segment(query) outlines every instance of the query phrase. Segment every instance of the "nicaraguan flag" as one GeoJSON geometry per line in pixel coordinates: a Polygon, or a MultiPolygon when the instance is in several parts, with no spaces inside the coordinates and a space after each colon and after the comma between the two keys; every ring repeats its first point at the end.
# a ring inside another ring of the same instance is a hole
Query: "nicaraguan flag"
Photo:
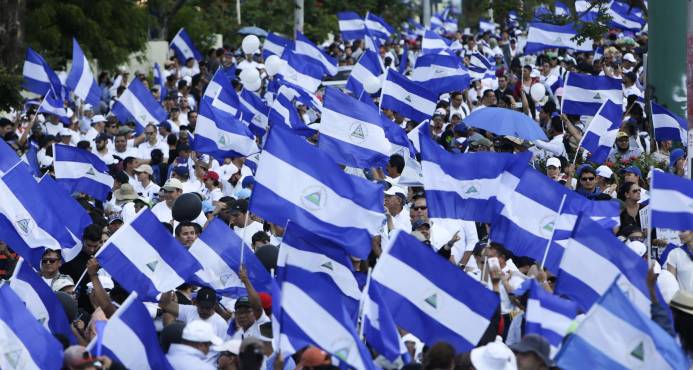
{"type": "Polygon", "coordinates": [[[400,356],[407,356],[407,350],[401,338],[397,327],[392,317],[392,313],[383,299],[377,285],[373,284],[368,284],[367,289],[367,294],[364,300],[363,310],[364,314],[362,323],[363,327],[363,334],[367,342],[379,353],[393,363],[400,356]]]}
{"type": "Polygon", "coordinates": [[[587,128],[583,136],[579,146],[590,152],[589,161],[600,164],[606,160],[614,144],[622,122],[623,110],[622,105],[614,102],[610,100],[606,100],[599,109],[587,128]]]}
{"type": "Polygon", "coordinates": [[[113,234],[95,256],[103,268],[128,291],[135,291],[145,299],[154,299],[159,293],[173,290],[188,280],[202,267],[192,255],[178,242],[148,208],[139,212],[132,221],[124,225],[113,234]]]}
{"type": "Polygon", "coordinates": [[[293,102],[293,94],[287,86],[281,86],[277,95],[273,103],[268,116],[269,122],[275,125],[284,125],[290,128],[295,133],[304,136],[309,137],[315,134],[315,130],[308,127],[298,113],[293,102]]]}
{"type": "Polygon", "coordinates": [[[73,38],[73,45],[72,66],[66,80],[66,85],[74,94],[85,102],[97,107],[101,104],[101,89],[94,77],[91,70],[87,59],[80,47],[76,39],[73,38]]]}
{"type": "Polygon", "coordinates": [[[239,95],[239,101],[245,108],[247,110],[252,113],[252,118],[249,125],[250,130],[259,137],[264,137],[268,127],[268,114],[270,109],[262,99],[253,92],[243,89],[239,95]]]}
{"type": "Polygon", "coordinates": [[[568,72],[566,76],[561,107],[562,113],[580,115],[594,116],[601,106],[606,100],[610,100],[615,103],[622,104],[623,100],[622,84],[621,80],[605,76],[594,76],[572,72],[568,72]]]}
{"type": "Polygon", "coordinates": [[[337,63],[335,59],[328,55],[305,36],[301,32],[297,31],[294,47],[294,52],[300,55],[304,55],[314,60],[316,64],[321,65],[327,75],[335,76],[337,72],[337,63]]]}
{"type": "Polygon", "coordinates": [[[208,101],[211,105],[213,112],[219,110],[245,122],[252,122],[253,113],[247,109],[240,102],[238,95],[231,85],[230,81],[226,76],[223,70],[219,69],[214,75],[208,84],[203,95],[202,99],[208,101]]]}
{"type": "Polygon", "coordinates": [[[374,78],[375,77],[382,81],[383,69],[378,54],[370,50],[365,50],[358,62],[351,71],[346,83],[346,88],[350,90],[355,97],[360,97],[364,92],[363,84],[369,79],[374,78]]]}
{"type": "Polygon", "coordinates": [[[466,68],[464,68],[459,58],[453,55],[437,54],[425,54],[417,57],[415,67],[412,72],[411,77],[412,80],[418,82],[427,89],[439,95],[445,93],[458,90],[463,90],[467,88],[471,82],[471,78],[466,68]]]}
{"type": "MultiPolygon", "coordinates": [[[[280,245],[277,263],[278,269],[293,268],[298,268],[314,274],[316,279],[324,279],[333,283],[336,291],[341,292],[341,297],[349,315],[353,318],[355,324],[358,313],[361,294],[358,283],[354,275],[353,265],[344,245],[316,235],[294,223],[289,222],[280,245]]],[[[284,272],[278,272],[279,276],[284,272]]]]}
{"type": "Polygon", "coordinates": [[[365,24],[363,18],[356,13],[352,11],[345,11],[343,12],[338,12],[337,16],[339,27],[343,40],[350,41],[359,39],[363,39],[365,32],[365,24]]]}
{"type": "Polygon", "coordinates": [[[174,37],[169,44],[169,48],[174,50],[175,54],[181,65],[185,65],[187,59],[192,58],[198,61],[202,60],[202,55],[195,46],[191,39],[184,28],[181,28],[174,37]]]}
{"type": "Polygon", "coordinates": [[[660,105],[652,101],[652,118],[654,130],[654,134],[657,141],[671,140],[674,141],[680,141],[687,145],[687,121],[683,118],[660,105]]]}
{"type": "MultiPolygon", "coordinates": [[[[108,320],[103,330],[102,348],[103,354],[120,362],[126,368],[131,369],[154,370],[160,369],[167,370],[173,370],[160,346],[155,326],[149,312],[142,302],[137,297],[137,293],[133,291],[113,315],[108,320]]],[[[93,353],[98,340],[94,338],[86,348],[93,353]]]]}
{"type": "Polygon", "coordinates": [[[293,41],[292,41],[277,34],[270,32],[265,39],[263,43],[263,58],[266,59],[270,55],[276,55],[280,57],[283,55],[285,49],[293,49],[293,41]]]}
{"type": "Polygon", "coordinates": [[[9,285],[25,305],[38,322],[53,334],[60,334],[70,341],[71,344],[77,344],[72,332],[71,325],[65,312],[62,305],[51,288],[33,268],[21,258],[17,263],[12,276],[9,281],[9,285]]]}
{"type": "Polygon", "coordinates": [[[278,351],[284,356],[288,356],[309,345],[316,345],[356,370],[374,370],[378,369],[374,364],[371,356],[365,345],[360,341],[356,332],[353,319],[346,310],[340,293],[335,287],[333,282],[326,279],[316,278],[314,273],[299,268],[289,267],[284,267],[278,277],[281,288],[281,295],[280,302],[275,302],[273,297],[273,326],[278,325],[279,346],[278,351]]]}
{"type": "Polygon", "coordinates": [[[690,363],[676,339],[669,334],[650,318],[649,310],[645,313],[636,308],[629,299],[628,294],[621,291],[618,281],[608,282],[609,287],[601,298],[591,309],[572,335],[566,341],[555,359],[558,367],[566,369],[580,368],[609,369],[689,369],[690,363]]]}
{"type": "Polygon", "coordinates": [[[492,77],[495,78],[495,65],[480,53],[474,51],[469,57],[469,61],[468,72],[472,79],[477,80],[481,80],[492,77]]]}
{"type": "Polygon", "coordinates": [[[158,63],[154,63],[152,71],[153,77],[153,83],[155,86],[159,86],[159,90],[160,102],[163,102],[167,95],[168,95],[168,91],[165,85],[165,83],[161,69],[161,67],[158,63]]]}
{"type": "Polygon", "coordinates": [[[92,153],[78,148],[60,144],[54,144],[53,150],[54,158],[54,168],[56,180],[60,184],[70,193],[77,192],[81,192],[101,201],[105,201],[113,186],[114,180],[109,174],[106,164],[98,157],[92,153]]]}
{"type": "Polygon", "coordinates": [[[65,107],[64,106],[64,102],[54,94],[52,90],[49,90],[46,94],[37,111],[39,113],[51,114],[57,116],[60,121],[65,124],[70,124],[70,118],[65,107]]]}
{"type": "Polygon", "coordinates": [[[348,241],[347,248],[352,255],[365,258],[371,250],[370,237],[377,235],[383,223],[383,194],[381,186],[360,178],[347,174],[327,155],[281,125],[275,125],[270,132],[262,152],[255,178],[255,184],[250,201],[250,210],[264,219],[275,224],[284,225],[289,220],[317,234],[337,242],[348,241]]]}
{"type": "Polygon", "coordinates": [[[527,304],[524,317],[525,327],[524,334],[538,334],[545,338],[550,344],[552,356],[556,353],[575,318],[577,316],[578,308],[576,303],[558,296],[550,293],[537,283],[536,279],[529,279],[524,281],[521,286],[512,293],[516,296],[521,296],[528,293],[527,304]]]}
{"type": "Polygon", "coordinates": [[[379,55],[381,44],[380,39],[379,39],[368,29],[366,29],[364,38],[365,50],[368,50],[373,52],[379,55]]]}
{"type": "Polygon", "coordinates": [[[428,54],[437,54],[448,49],[450,45],[450,41],[447,39],[432,31],[426,31],[422,40],[421,45],[423,55],[428,54]]]}
{"type": "Polygon", "coordinates": [[[490,320],[499,306],[499,298],[497,294],[488,289],[458,268],[438,256],[431,248],[426,246],[409,234],[398,231],[389,246],[385,249],[372,273],[371,284],[375,285],[380,292],[384,303],[389,309],[396,324],[410,332],[430,346],[440,340],[449,343],[459,352],[469,351],[476,346],[490,324],[490,320]]]}
{"type": "Polygon", "coordinates": [[[388,39],[395,31],[393,27],[388,24],[385,20],[378,16],[374,14],[369,12],[366,16],[365,21],[365,25],[366,29],[370,31],[376,38],[381,39],[388,39]]]}
{"type": "Polygon", "coordinates": [[[36,319],[17,295],[8,284],[0,284],[0,331],[2,335],[2,349],[3,355],[0,359],[0,365],[4,369],[33,369],[58,370],[62,368],[63,360],[63,347],[53,335],[36,319]]]}
{"type": "Polygon", "coordinates": [[[220,109],[214,108],[211,101],[203,98],[200,102],[199,112],[192,148],[196,152],[209,154],[221,161],[225,158],[232,158],[250,155],[259,151],[253,134],[248,127],[228,113],[220,109]]]}
{"type": "Polygon", "coordinates": [[[39,95],[46,95],[50,89],[61,99],[66,96],[63,86],[59,78],[51,68],[42,56],[30,48],[27,48],[26,57],[23,67],[23,74],[24,80],[22,86],[26,90],[39,95]]]}
{"type": "Polygon", "coordinates": [[[241,248],[245,248],[243,262],[246,267],[249,279],[257,291],[271,292],[273,279],[248,245],[243,244],[241,239],[227,224],[215,217],[207,226],[198,239],[192,244],[189,251],[201,265],[202,269],[196,272],[191,282],[214,289],[221,295],[237,298],[248,294],[238,275],[240,264],[241,248]]]}
{"type": "Polygon", "coordinates": [[[575,0],[575,6],[576,12],[579,16],[579,19],[584,22],[594,22],[598,15],[598,6],[592,7],[591,1],[587,0],[575,0]]]}
{"type": "Polygon", "coordinates": [[[21,159],[17,155],[14,149],[7,144],[4,140],[0,140],[0,176],[12,169],[15,165],[21,161],[21,159]]]}
{"type": "Polygon", "coordinates": [[[487,19],[481,18],[479,20],[479,30],[482,32],[492,32],[492,34],[495,30],[495,24],[487,19]]]}
{"type": "Polygon", "coordinates": [[[652,183],[650,193],[650,205],[652,214],[651,218],[652,226],[677,230],[693,230],[693,183],[691,180],[671,174],[658,171],[654,171],[652,177],[652,183]]]}
{"type": "Polygon", "coordinates": [[[437,102],[437,98],[436,94],[423,87],[417,82],[412,81],[403,75],[392,69],[388,69],[382,86],[380,103],[382,109],[390,109],[416,122],[420,122],[430,118],[433,114],[435,110],[437,102]]]}
{"type": "Polygon", "coordinates": [[[524,52],[527,54],[533,54],[546,49],[571,49],[580,52],[591,52],[593,45],[592,39],[587,39],[579,44],[571,38],[577,35],[574,24],[556,25],[545,23],[534,22],[529,25],[527,40],[524,52]]]}
{"type": "Polygon", "coordinates": [[[136,123],[138,132],[142,131],[146,125],[151,123],[157,125],[167,119],[167,113],[150,92],[139,79],[135,78],[130,83],[127,89],[123,92],[115,103],[112,108],[112,113],[118,118],[120,122],[127,122],[131,120],[136,123]]]}
{"type": "Polygon", "coordinates": [[[358,168],[365,168],[385,166],[389,159],[391,145],[386,136],[378,110],[374,107],[351,97],[334,88],[326,88],[323,108],[321,112],[320,138],[318,144],[320,149],[327,154],[336,162],[345,165],[358,168]]]}
{"type": "Polygon", "coordinates": [[[570,10],[567,5],[559,1],[556,1],[554,5],[555,9],[554,14],[560,16],[569,16],[570,14],[570,10]]]}
{"type": "Polygon", "coordinates": [[[288,97],[297,101],[308,107],[318,110],[322,109],[322,103],[318,97],[313,93],[300,86],[286,80],[282,79],[281,80],[281,76],[277,79],[278,83],[277,94],[282,86],[286,87],[285,88],[283,93],[288,97]]]}
{"type": "Polygon", "coordinates": [[[317,63],[316,60],[308,56],[296,53],[291,50],[286,49],[281,57],[285,61],[279,73],[282,78],[296,85],[300,86],[313,93],[317,90],[321,83],[324,72],[323,66],[317,63]]]}
{"type": "Polygon", "coordinates": [[[577,222],[570,238],[558,242],[566,248],[560,263],[555,292],[573,299],[583,311],[586,311],[607,291],[613,280],[618,278],[618,285],[626,291],[634,305],[644,312],[650,313],[650,303],[649,294],[646,282],[647,268],[647,263],[634,253],[615,237],[611,231],[607,230],[585,217],[580,217],[577,222]],[[587,265],[582,261],[591,261],[587,265]]]}
{"type": "Polygon", "coordinates": [[[622,30],[626,30],[634,32],[638,32],[642,29],[646,22],[640,9],[632,6],[628,4],[617,1],[612,1],[608,8],[607,14],[611,16],[609,23],[609,28],[617,28],[622,30]]]}

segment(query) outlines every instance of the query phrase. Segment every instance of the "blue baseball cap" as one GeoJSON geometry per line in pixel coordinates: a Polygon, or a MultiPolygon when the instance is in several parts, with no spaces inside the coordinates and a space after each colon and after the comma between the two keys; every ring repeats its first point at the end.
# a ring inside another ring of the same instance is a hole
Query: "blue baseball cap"
{"type": "Polygon", "coordinates": [[[678,148],[676,149],[675,149],[670,152],[670,156],[669,167],[674,167],[676,162],[677,161],[681,158],[685,156],[685,153],[683,149],[679,148],[678,148]]]}
{"type": "Polygon", "coordinates": [[[637,175],[638,177],[642,177],[642,175],[641,171],[638,167],[634,166],[629,166],[623,170],[623,174],[629,173],[637,175]]]}

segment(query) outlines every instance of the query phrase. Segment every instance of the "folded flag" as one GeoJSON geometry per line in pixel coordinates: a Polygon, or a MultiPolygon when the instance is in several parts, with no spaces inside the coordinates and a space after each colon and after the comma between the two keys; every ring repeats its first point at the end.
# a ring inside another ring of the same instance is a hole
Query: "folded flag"
{"type": "Polygon", "coordinates": [[[230,114],[223,110],[213,107],[211,101],[203,98],[199,104],[199,111],[192,148],[197,152],[210,154],[218,160],[222,161],[226,158],[232,158],[250,155],[259,151],[259,149],[255,141],[254,135],[247,126],[230,114]]]}
{"type": "Polygon", "coordinates": [[[435,110],[437,102],[437,98],[436,94],[430,91],[417,82],[412,81],[403,75],[392,69],[388,69],[382,86],[380,103],[382,109],[390,109],[416,122],[420,122],[430,118],[433,114],[435,110]]]}
{"type": "Polygon", "coordinates": [[[0,283],[0,329],[2,333],[2,347],[3,355],[0,359],[0,366],[4,369],[34,369],[57,370],[62,369],[63,359],[63,347],[53,335],[40,323],[36,319],[17,295],[8,284],[0,283]]]}
{"type": "Polygon", "coordinates": [[[626,3],[622,3],[618,1],[612,1],[608,7],[607,14],[611,16],[608,27],[613,28],[617,28],[622,30],[626,30],[634,32],[638,32],[642,29],[646,22],[643,16],[642,10],[626,3]]]}
{"type": "Polygon", "coordinates": [[[550,344],[552,356],[556,353],[574,320],[577,315],[578,307],[576,303],[548,292],[533,279],[528,279],[517,289],[512,293],[516,296],[521,296],[528,293],[526,310],[524,318],[525,324],[525,334],[538,334],[545,338],[550,344]]]}
{"type": "Polygon", "coordinates": [[[313,93],[317,90],[321,83],[324,75],[324,67],[311,57],[302,54],[298,54],[291,50],[286,49],[280,58],[286,61],[278,74],[284,79],[292,83],[302,87],[313,93]]]}
{"type": "Polygon", "coordinates": [[[241,239],[227,224],[215,217],[207,226],[201,235],[191,246],[189,251],[201,265],[202,269],[196,272],[191,281],[202,286],[207,286],[216,290],[219,294],[233,298],[248,295],[245,287],[238,275],[240,264],[241,248],[245,248],[243,261],[250,280],[256,290],[270,292],[272,288],[273,279],[248,245],[243,244],[241,239]]]}
{"type": "Polygon", "coordinates": [[[580,115],[594,116],[601,106],[607,99],[617,104],[622,104],[623,96],[621,80],[605,76],[594,76],[572,72],[568,72],[566,76],[564,84],[563,98],[561,108],[561,113],[580,115]]]}
{"type": "Polygon", "coordinates": [[[270,32],[265,39],[263,43],[263,58],[266,59],[270,55],[276,55],[280,57],[283,55],[285,49],[293,49],[293,42],[288,39],[271,32],[270,32]]]}
{"type": "MultiPolygon", "coordinates": [[[[132,292],[113,315],[108,320],[103,330],[102,348],[103,354],[119,361],[125,368],[132,369],[154,370],[158,369],[173,370],[159,344],[157,333],[149,312],[142,302],[137,297],[137,292],[132,292]]],[[[98,340],[94,338],[86,348],[93,353],[98,340]]]]}
{"type": "Polygon", "coordinates": [[[146,209],[139,212],[132,221],[124,225],[113,234],[95,256],[103,268],[128,291],[135,291],[144,299],[154,299],[160,293],[172,290],[187,281],[202,267],[197,261],[170,233],[150,210],[146,209]]]}
{"type": "Polygon", "coordinates": [[[249,208],[254,213],[266,220],[275,224],[284,225],[289,220],[317,234],[337,242],[349,241],[346,248],[353,255],[364,259],[371,250],[371,237],[377,234],[384,221],[383,208],[383,194],[381,186],[345,173],[330,157],[281,125],[275,125],[269,133],[260,158],[249,208]]]}
{"type": "Polygon", "coordinates": [[[72,66],[66,80],[66,85],[74,94],[85,102],[90,104],[95,107],[100,105],[101,99],[101,89],[94,77],[91,70],[87,59],[80,47],[76,39],[73,38],[73,45],[72,66]]]}
{"type": "Polygon", "coordinates": [[[365,50],[368,50],[373,52],[377,54],[379,54],[381,45],[380,39],[377,38],[371,30],[367,29],[366,28],[364,38],[365,50]]]}
{"type": "Polygon", "coordinates": [[[586,130],[579,146],[590,152],[589,161],[600,164],[606,160],[614,144],[622,122],[623,110],[622,105],[614,102],[610,100],[606,100],[596,113],[586,130]]]}
{"type": "Polygon", "coordinates": [[[77,192],[81,192],[101,201],[105,201],[113,186],[114,180],[108,172],[108,168],[104,162],[97,156],[92,153],[78,148],[60,144],[54,144],[53,150],[54,158],[54,167],[56,180],[60,184],[70,193],[77,192]]]}
{"type": "Polygon", "coordinates": [[[671,174],[658,171],[654,171],[652,175],[652,181],[650,193],[650,205],[652,214],[651,217],[652,227],[658,227],[676,230],[693,230],[693,183],[691,180],[671,174]]]}
{"type": "Polygon", "coordinates": [[[381,39],[388,39],[391,35],[395,33],[394,28],[388,24],[385,20],[375,14],[368,12],[365,18],[365,25],[366,29],[370,31],[376,38],[381,39]]]}
{"type": "Polygon", "coordinates": [[[284,86],[281,86],[269,112],[268,116],[269,122],[273,125],[284,125],[290,128],[296,134],[309,137],[315,134],[315,130],[308,127],[298,113],[293,102],[293,94],[290,89],[284,86]]]}
{"type": "Polygon", "coordinates": [[[251,121],[253,114],[242,105],[240,103],[238,95],[231,84],[229,79],[226,76],[223,70],[219,69],[213,76],[202,96],[202,100],[208,100],[211,104],[211,108],[215,110],[220,110],[236,118],[251,121]]]}
{"type": "Polygon", "coordinates": [[[202,60],[202,55],[199,51],[195,46],[185,29],[181,28],[170,42],[169,47],[171,49],[173,49],[180,64],[185,65],[186,61],[190,58],[192,58],[198,61],[202,60]]]}
{"type": "Polygon", "coordinates": [[[138,132],[143,131],[145,126],[151,123],[157,125],[161,122],[167,120],[167,113],[150,92],[139,79],[135,78],[130,83],[127,89],[123,92],[115,103],[112,108],[112,113],[117,117],[120,122],[126,122],[131,121],[135,122],[138,132]]]}
{"type": "Polygon", "coordinates": [[[304,55],[315,61],[316,64],[321,65],[324,70],[325,74],[328,74],[332,76],[336,75],[337,71],[337,63],[335,59],[328,55],[305,36],[301,32],[297,31],[296,34],[296,38],[294,42],[294,52],[300,55],[304,55]]]}
{"type": "Polygon", "coordinates": [[[24,80],[22,87],[28,91],[32,92],[39,95],[46,95],[49,90],[52,90],[56,96],[62,100],[66,95],[64,88],[58,76],[51,68],[42,56],[30,48],[27,48],[26,57],[23,67],[23,74],[24,80]]]}
{"type": "Polygon", "coordinates": [[[323,108],[321,112],[320,136],[318,144],[320,149],[331,157],[335,162],[352,167],[365,168],[385,166],[389,158],[391,145],[386,136],[378,110],[374,107],[349,96],[334,88],[326,88],[323,108]]]}
{"type": "Polygon", "coordinates": [[[68,318],[62,305],[51,288],[33,268],[21,258],[15,266],[13,274],[8,284],[26,306],[36,320],[52,333],[62,335],[72,344],[76,343],[68,318]]]}
{"type": "Polygon", "coordinates": [[[572,39],[578,34],[574,24],[556,25],[545,23],[534,22],[529,24],[529,29],[524,52],[527,54],[533,54],[546,49],[569,49],[581,52],[592,52],[593,43],[592,39],[587,39],[580,43],[572,39]]]}
{"type": "Polygon", "coordinates": [[[385,249],[372,273],[371,284],[375,285],[380,292],[384,303],[389,309],[396,323],[429,345],[442,340],[449,343],[459,352],[469,351],[476,346],[490,324],[490,320],[498,308],[500,301],[498,295],[487,288],[458,268],[436,255],[434,251],[407,233],[398,231],[389,246],[385,249]]]}
{"type": "Polygon", "coordinates": [[[367,342],[379,353],[393,363],[400,356],[407,356],[408,353],[399,333],[398,329],[392,317],[392,314],[382,297],[378,286],[373,284],[368,284],[367,289],[367,294],[364,300],[363,308],[364,316],[362,321],[363,329],[363,334],[367,342]]]}
{"type": "MultiPolygon", "coordinates": [[[[347,311],[356,323],[361,295],[358,283],[354,275],[353,265],[344,245],[316,235],[294,223],[290,222],[287,226],[279,250],[279,256],[277,260],[277,269],[298,268],[314,274],[314,279],[325,279],[334,284],[333,290],[341,293],[340,297],[347,311]]],[[[278,271],[278,276],[283,273],[278,271]]]]}
{"type": "MultiPolygon", "coordinates": [[[[621,203],[618,200],[614,199],[607,201],[587,201],[581,200],[585,207],[581,210],[598,224],[607,229],[611,229],[620,226],[621,203]]],[[[566,212],[570,212],[569,208],[566,212]]]]}
{"type": "Polygon", "coordinates": [[[263,100],[253,92],[243,89],[239,95],[240,102],[245,108],[247,110],[252,113],[252,118],[249,124],[249,129],[259,137],[264,137],[268,127],[268,118],[269,108],[263,100]]]}
{"type": "Polygon", "coordinates": [[[650,310],[650,303],[648,290],[646,282],[647,268],[646,262],[634,253],[615,237],[611,231],[603,228],[588,218],[582,216],[577,222],[570,238],[558,242],[566,248],[559,266],[555,293],[563,295],[572,299],[579,305],[582,311],[587,311],[608,289],[612,281],[618,277],[618,285],[625,290],[636,307],[649,314],[650,310]],[[582,261],[591,261],[587,265],[582,261]]]}
{"type": "Polygon", "coordinates": [[[50,114],[57,116],[60,121],[64,124],[70,124],[70,118],[68,115],[67,109],[65,108],[63,100],[59,98],[54,94],[53,90],[48,90],[44,98],[38,108],[37,113],[41,113],[50,114]]]}
{"type": "Polygon", "coordinates": [[[426,31],[422,40],[421,45],[423,55],[428,54],[437,54],[448,49],[451,42],[447,39],[432,31],[426,31]]]}
{"type": "Polygon", "coordinates": [[[468,71],[462,64],[459,58],[453,55],[437,54],[425,54],[417,57],[415,67],[412,72],[411,77],[412,81],[419,82],[422,86],[439,95],[445,93],[457,90],[462,90],[467,88],[471,82],[471,78],[468,71]]]}
{"type": "Polygon", "coordinates": [[[645,313],[636,308],[619,286],[618,281],[610,283],[603,295],[587,314],[575,331],[566,341],[555,359],[558,367],[566,369],[579,368],[622,369],[687,369],[690,364],[676,339],[669,334],[650,318],[649,310],[645,313]]]}
{"type": "Polygon", "coordinates": [[[365,50],[358,62],[351,71],[346,83],[346,88],[350,90],[356,98],[364,95],[364,84],[371,79],[376,78],[381,80],[383,73],[383,69],[378,54],[370,50],[365,50]]]}
{"type": "Polygon", "coordinates": [[[680,141],[687,145],[687,121],[682,117],[672,112],[661,105],[660,105],[652,101],[652,119],[654,130],[654,134],[657,141],[671,140],[676,141],[680,141]]]}
{"type": "Polygon", "coordinates": [[[339,27],[341,33],[342,39],[346,41],[350,41],[364,38],[365,30],[365,24],[363,18],[356,13],[352,11],[345,11],[343,12],[338,12],[337,16],[339,27]]]}

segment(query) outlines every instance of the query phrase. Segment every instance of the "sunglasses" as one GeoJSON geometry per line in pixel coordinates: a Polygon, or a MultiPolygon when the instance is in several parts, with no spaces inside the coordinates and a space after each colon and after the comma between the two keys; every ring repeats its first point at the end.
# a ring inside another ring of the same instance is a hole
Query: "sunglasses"
{"type": "Polygon", "coordinates": [[[594,181],[595,179],[595,177],[583,177],[582,176],[581,181],[594,181]]]}
{"type": "Polygon", "coordinates": [[[42,259],[42,263],[47,264],[51,264],[55,263],[60,260],[56,258],[44,258],[46,259],[42,259]]]}
{"type": "Polygon", "coordinates": [[[427,208],[427,206],[415,206],[417,207],[412,207],[413,210],[426,210],[427,208]]]}

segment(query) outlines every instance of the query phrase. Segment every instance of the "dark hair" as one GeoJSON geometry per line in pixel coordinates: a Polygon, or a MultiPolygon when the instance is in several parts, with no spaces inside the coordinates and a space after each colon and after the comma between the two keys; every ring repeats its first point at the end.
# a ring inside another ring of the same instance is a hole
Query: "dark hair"
{"type": "Polygon", "coordinates": [[[132,162],[136,160],[136,158],[134,157],[128,156],[130,157],[126,157],[123,161],[123,168],[128,168],[126,167],[132,163],[132,162]]]}
{"type": "Polygon", "coordinates": [[[173,234],[173,227],[170,223],[166,222],[161,222],[161,223],[169,232],[169,233],[173,234]]]}
{"type": "Polygon", "coordinates": [[[394,154],[390,156],[388,164],[392,167],[395,167],[400,174],[401,174],[404,168],[405,164],[404,158],[400,155],[398,154],[394,154]]]}
{"type": "Polygon", "coordinates": [[[438,342],[432,345],[426,354],[423,361],[423,366],[424,370],[445,369],[449,369],[452,364],[453,364],[455,355],[455,349],[449,344],[445,342],[438,342]]]}
{"type": "Polygon", "coordinates": [[[679,337],[681,340],[682,347],[689,355],[693,354],[693,316],[676,308],[677,307],[671,307],[674,328],[679,335],[679,337]]]}
{"type": "Polygon", "coordinates": [[[270,241],[270,237],[263,231],[258,231],[252,236],[251,243],[254,244],[259,241],[264,243],[262,244],[268,244],[270,241]]]}
{"type": "Polygon", "coordinates": [[[633,186],[637,185],[636,183],[630,182],[624,182],[619,188],[617,194],[618,199],[625,201],[625,195],[630,191],[633,186]]]}
{"type": "Polygon", "coordinates": [[[83,240],[94,241],[100,241],[102,236],[102,226],[101,226],[97,224],[92,224],[88,226],[84,229],[83,236],[83,240]]]}
{"type": "Polygon", "coordinates": [[[85,140],[84,140],[77,142],[77,148],[84,150],[88,150],[90,146],[90,142],[85,140]]]}
{"type": "Polygon", "coordinates": [[[491,242],[488,246],[489,249],[494,250],[496,251],[498,255],[503,257],[506,259],[510,258],[510,254],[508,250],[501,244],[496,242],[491,242]]]}
{"type": "Polygon", "coordinates": [[[198,225],[195,223],[188,221],[183,221],[178,224],[175,229],[175,236],[178,237],[182,231],[183,227],[193,227],[199,235],[199,231],[197,227],[198,225]]]}

